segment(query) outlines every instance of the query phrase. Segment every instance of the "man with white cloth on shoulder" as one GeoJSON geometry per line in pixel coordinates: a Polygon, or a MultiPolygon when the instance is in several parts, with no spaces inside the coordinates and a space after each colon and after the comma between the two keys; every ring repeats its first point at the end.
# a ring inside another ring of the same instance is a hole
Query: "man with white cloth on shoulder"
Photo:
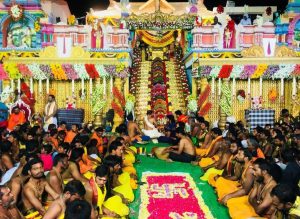
{"type": "Polygon", "coordinates": [[[48,131],[48,126],[51,124],[55,124],[57,128],[57,120],[56,116],[57,110],[57,104],[55,100],[55,96],[53,95],[49,95],[48,98],[48,102],[45,107],[44,114],[44,130],[47,131],[48,131]]]}
{"type": "Polygon", "coordinates": [[[144,129],[142,129],[142,131],[145,135],[150,137],[151,139],[155,138],[159,138],[159,137],[163,136],[163,134],[159,132],[157,128],[155,126],[155,119],[152,110],[148,110],[147,113],[147,114],[144,119],[144,129]]]}

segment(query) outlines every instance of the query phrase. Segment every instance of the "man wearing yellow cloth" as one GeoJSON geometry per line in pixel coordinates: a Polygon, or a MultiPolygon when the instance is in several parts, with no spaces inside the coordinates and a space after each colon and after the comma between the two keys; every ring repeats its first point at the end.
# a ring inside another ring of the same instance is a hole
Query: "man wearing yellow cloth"
{"type": "Polygon", "coordinates": [[[87,201],[91,203],[95,208],[97,208],[99,215],[101,215],[105,214],[103,211],[102,206],[107,194],[106,184],[108,177],[109,171],[107,167],[103,165],[96,167],[95,173],[95,177],[92,177],[89,181],[89,185],[90,185],[87,189],[87,193],[86,197],[87,201]]]}
{"type": "Polygon", "coordinates": [[[253,188],[249,194],[249,196],[244,196],[228,200],[227,204],[231,218],[234,219],[246,219],[252,217],[263,216],[268,218],[272,215],[273,211],[271,207],[272,203],[271,191],[277,184],[273,177],[276,177],[277,171],[280,173],[280,167],[278,166],[279,171],[277,170],[270,164],[266,161],[262,159],[258,159],[253,163],[254,167],[253,168],[256,181],[253,188]]]}
{"type": "Polygon", "coordinates": [[[103,219],[112,219],[117,218],[126,219],[129,214],[129,207],[122,203],[122,200],[120,196],[116,195],[112,197],[105,201],[103,205],[103,209],[104,211],[109,213],[110,216],[105,216],[101,218],[103,219]]]}
{"type": "Polygon", "coordinates": [[[221,145],[223,146],[222,153],[220,157],[219,161],[216,162],[208,166],[203,168],[204,171],[206,171],[205,173],[200,179],[204,181],[208,181],[209,177],[212,175],[216,176],[217,175],[221,175],[229,160],[233,155],[232,154],[238,149],[237,144],[236,142],[230,144],[230,142],[226,141],[221,145]]]}
{"type": "MultiPolygon", "coordinates": [[[[211,136],[213,140],[212,141],[207,149],[196,148],[196,155],[200,156],[201,158],[199,165],[204,167],[210,165],[212,160],[212,158],[216,153],[218,150],[219,145],[222,139],[222,131],[218,128],[213,128],[211,131],[211,136]],[[205,159],[202,158],[210,158],[206,161],[205,159]]],[[[213,159],[218,160],[219,157],[216,157],[213,159]]]]}
{"type": "Polygon", "coordinates": [[[63,193],[59,198],[52,202],[52,203],[47,211],[44,216],[43,219],[63,219],[64,217],[65,210],[68,203],[78,199],[83,199],[86,192],[86,191],[83,185],[80,181],[76,180],[71,180],[65,187],[63,193]]]}
{"type": "Polygon", "coordinates": [[[246,149],[239,149],[238,153],[236,156],[237,161],[244,164],[243,172],[241,178],[240,182],[228,180],[221,177],[216,181],[216,189],[218,197],[221,203],[226,204],[229,199],[246,195],[249,193],[253,185],[254,179],[254,172],[252,166],[252,154],[246,149]]]}
{"type": "MultiPolygon", "coordinates": [[[[229,159],[227,163],[225,168],[222,171],[222,173],[213,173],[208,175],[208,182],[211,186],[215,187],[216,185],[216,180],[221,177],[222,177],[228,180],[236,181],[240,179],[242,173],[242,169],[243,167],[236,159],[236,155],[238,151],[238,147],[236,142],[232,142],[230,148],[230,150],[232,154],[229,159]]],[[[205,180],[205,177],[204,179],[201,180],[205,180]]]]}

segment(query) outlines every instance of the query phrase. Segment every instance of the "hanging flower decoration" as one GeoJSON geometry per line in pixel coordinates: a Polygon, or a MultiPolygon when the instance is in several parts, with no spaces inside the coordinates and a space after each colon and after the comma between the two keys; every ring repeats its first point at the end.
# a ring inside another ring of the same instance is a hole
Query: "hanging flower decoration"
{"type": "Polygon", "coordinates": [[[222,5],[218,5],[217,8],[217,10],[218,14],[222,14],[224,11],[224,7],[222,5]]]}
{"type": "Polygon", "coordinates": [[[107,72],[104,66],[105,65],[95,64],[95,67],[97,71],[101,77],[109,77],[110,74],[107,72]]]}
{"type": "Polygon", "coordinates": [[[110,75],[114,75],[116,71],[116,66],[114,65],[105,65],[104,68],[106,72],[110,75]]]}
{"type": "Polygon", "coordinates": [[[269,100],[274,103],[276,100],[278,96],[278,94],[275,88],[271,88],[273,89],[269,90],[268,95],[269,100]]]}
{"type": "Polygon", "coordinates": [[[211,72],[212,68],[211,66],[200,66],[199,69],[199,75],[203,77],[209,77],[211,72]]]}
{"type": "Polygon", "coordinates": [[[239,78],[240,75],[243,70],[244,66],[243,68],[243,65],[234,65],[230,75],[231,78],[239,78]]]}
{"type": "Polygon", "coordinates": [[[232,114],[232,98],[231,91],[229,87],[229,86],[224,83],[222,85],[222,97],[220,103],[221,110],[228,116],[231,116],[232,114]]]}
{"type": "Polygon", "coordinates": [[[245,90],[238,90],[237,95],[237,100],[238,100],[240,104],[244,103],[246,97],[245,90]]]}
{"type": "Polygon", "coordinates": [[[105,98],[103,98],[103,85],[97,85],[93,91],[93,92],[91,100],[92,110],[92,114],[95,115],[98,113],[106,106],[107,102],[105,98]]]}
{"type": "Polygon", "coordinates": [[[240,76],[240,79],[246,79],[251,78],[252,74],[254,74],[254,73],[256,70],[257,66],[255,65],[246,65],[245,64],[244,69],[240,76]]]}
{"type": "Polygon", "coordinates": [[[198,107],[199,108],[198,115],[203,117],[208,114],[208,113],[212,106],[211,102],[208,102],[209,96],[211,91],[211,87],[208,85],[207,85],[204,90],[199,96],[197,101],[198,107]]]}
{"type": "Polygon", "coordinates": [[[99,78],[99,74],[95,67],[95,65],[91,64],[85,64],[86,70],[90,77],[91,78],[95,79],[98,78],[99,78]]]}
{"type": "Polygon", "coordinates": [[[131,94],[128,94],[126,98],[126,102],[125,107],[126,114],[128,114],[132,112],[133,112],[136,99],[134,98],[136,97],[131,94]]]}
{"type": "Polygon", "coordinates": [[[251,75],[251,79],[256,79],[261,77],[268,68],[268,65],[264,64],[259,64],[256,69],[256,70],[252,76],[251,75]]]}
{"type": "Polygon", "coordinates": [[[62,67],[60,66],[62,65],[56,64],[50,64],[50,66],[52,73],[54,77],[54,79],[59,80],[68,80],[67,76],[64,71],[62,67]]]}
{"type": "Polygon", "coordinates": [[[15,63],[4,63],[4,65],[3,66],[5,71],[9,74],[9,78],[12,79],[18,79],[22,78],[22,75],[21,75],[17,66],[15,63]]]}
{"type": "Polygon", "coordinates": [[[31,71],[29,69],[27,65],[23,64],[17,64],[17,68],[18,66],[19,71],[21,74],[23,78],[32,77],[33,75],[31,71]]]}
{"type": "Polygon", "coordinates": [[[30,70],[33,75],[33,78],[37,80],[43,80],[47,78],[44,72],[40,69],[40,65],[36,64],[30,64],[28,65],[27,66],[29,70],[30,70]]]}
{"type": "Polygon", "coordinates": [[[0,80],[4,80],[9,79],[9,77],[5,70],[4,69],[2,64],[0,64],[0,80]]]}
{"type": "Polygon", "coordinates": [[[210,77],[213,78],[217,78],[221,69],[222,66],[212,66],[211,72],[210,73],[210,77]]]}
{"type": "Polygon", "coordinates": [[[287,64],[281,64],[283,65],[279,65],[279,70],[276,72],[275,73],[273,76],[273,78],[278,79],[283,78],[287,78],[289,77],[291,72],[293,72],[293,71],[295,67],[295,65],[287,64]]]}
{"type": "Polygon", "coordinates": [[[272,79],[274,75],[279,69],[279,65],[269,65],[267,69],[263,75],[263,79],[272,79]]]}
{"type": "Polygon", "coordinates": [[[43,73],[45,78],[43,79],[53,79],[54,76],[53,76],[50,66],[45,64],[41,64],[39,67],[40,69],[43,73]]]}
{"type": "Polygon", "coordinates": [[[112,92],[115,100],[116,99],[117,99],[121,106],[121,107],[125,107],[125,100],[124,95],[120,92],[118,88],[114,87],[113,86],[112,92]]]}
{"type": "Polygon", "coordinates": [[[196,113],[198,109],[198,106],[196,97],[195,97],[191,95],[189,95],[188,98],[188,103],[187,107],[190,112],[196,113]]]}
{"type": "Polygon", "coordinates": [[[81,64],[74,64],[73,69],[74,67],[75,72],[77,73],[79,78],[82,79],[89,79],[90,77],[86,70],[85,65],[81,64]]]}
{"type": "Polygon", "coordinates": [[[119,115],[119,117],[123,118],[124,116],[124,110],[119,106],[121,105],[119,105],[115,102],[113,101],[111,104],[112,108],[117,115],[119,115]]]}
{"type": "Polygon", "coordinates": [[[41,28],[40,22],[37,20],[34,22],[34,28],[35,32],[40,32],[41,28]]]}
{"type": "Polygon", "coordinates": [[[300,76],[300,64],[296,64],[296,65],[293,72],[292,71],[292,76],[300,76]]]}
{"type": "Polygon", "coordinates": [[[272,8],[270,6],[266,8],[266,13],[269,17],[272,13],[272,8]]]}
{"type": "Polygon", "coordinates": [[[223,65],[220,70],[218,77],[219,78],[229,78],[230,75],[232,71],[233,67],[233,65],[223,65]]]}
{"type": "Polygon", "coordinates": [[[74,80],[78,79],[78,77],[77,73],[73,67],[73,65],[69,64],[62,64],[62,67],[68,78],[69,79],[74,80]]]}

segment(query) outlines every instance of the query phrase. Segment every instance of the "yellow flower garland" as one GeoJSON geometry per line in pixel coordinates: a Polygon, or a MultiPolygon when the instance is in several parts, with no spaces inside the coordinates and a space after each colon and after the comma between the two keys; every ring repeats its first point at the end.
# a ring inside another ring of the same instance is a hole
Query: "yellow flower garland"
{"type": "Polygon", "coordinates": [[[16,63],[4,63],[3,66],[5,71],[9,74],[9,78],[12,79],[18,79],[22,78],[22,75],[20,73],[16,63]]]}
{"type": "Polygon", "coordinates": [[[50,67],[53,75],[56,80],[68,80],[67,76],[64,71],[61,65],[57,64],[50,64],[50,67]]]}
{"type": "Polygon", "coordinates": [[[256,79],[261,77],[268,68],[268,65],[264,64],[259,64],[257,67],[256,71],[254,73],[251,77],[251,79],[256,79]]]}

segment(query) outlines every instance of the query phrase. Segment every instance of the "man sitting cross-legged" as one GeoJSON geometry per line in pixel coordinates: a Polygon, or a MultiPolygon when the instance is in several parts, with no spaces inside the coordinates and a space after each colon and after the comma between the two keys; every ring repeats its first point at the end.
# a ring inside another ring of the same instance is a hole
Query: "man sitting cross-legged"
{"type": "Polygon", "coordinates": [[[28,169],[29,169],[28,173],[30,177],[28,181],[24,186],[24,188],[22,192],[22,197],[24,208],[24,215],[28,215],[37,211],[40,215],[44,215],[45,213],[46,212],[42,202],[42,196],[45,191],[55,199],[59,197],[59,194],[56,193],[48,183],[45,178],[44,173],[43,164],[41,160],[36,158],[31,160],[28,163],[28,169]]]}

